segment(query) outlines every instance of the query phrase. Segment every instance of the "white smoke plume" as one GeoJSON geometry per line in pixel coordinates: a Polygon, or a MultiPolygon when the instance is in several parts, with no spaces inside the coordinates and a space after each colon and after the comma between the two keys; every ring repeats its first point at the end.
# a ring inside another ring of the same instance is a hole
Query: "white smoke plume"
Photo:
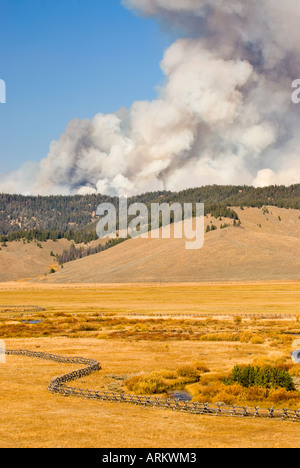
{"type": "Polygon", "coordinates": [[[72,121],[58,141],[52,143],[47,157],[34,167],[27,164],[4,179],[0,185],[0,191],[30,194],[76,194],[99,193],[115,195],[130,195],[158,189],[177,190],[210,184],[242,184],[260,186],[278,184],[288,185],[300,182],[300,133],[298,129],[300,122],[300,107],[291,102],[293,80],[300,77],[300,43],[299,39],[300,11],[300,0],[286,0],[282,2],[270,0],[131,0],[123,0],[124,5],[139,14],[154,17],[166,27],[181,32],[181,37],[165,53],[161,64],[166,83],[159,89],[157,99],[151,102],[135,102],[130,109],[108,115],[98,114],[90,121],[72,121]]]}

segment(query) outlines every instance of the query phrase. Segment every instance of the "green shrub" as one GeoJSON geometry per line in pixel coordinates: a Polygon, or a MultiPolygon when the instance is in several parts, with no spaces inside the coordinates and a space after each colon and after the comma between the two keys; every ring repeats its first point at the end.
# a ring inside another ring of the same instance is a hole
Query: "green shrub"
{"type": "Polygon", "coordinates": [[[261,367],[245,366],[236,365],[234,368],[230,377],[223,379],[223,384],[230,385],[237,383],[247,388],[257,386],[257,387],[269,389],[274,388],[284,388],[288,391],[294,391],[295,387],[291,375],[284,369],[268,366],[261,367]]]}

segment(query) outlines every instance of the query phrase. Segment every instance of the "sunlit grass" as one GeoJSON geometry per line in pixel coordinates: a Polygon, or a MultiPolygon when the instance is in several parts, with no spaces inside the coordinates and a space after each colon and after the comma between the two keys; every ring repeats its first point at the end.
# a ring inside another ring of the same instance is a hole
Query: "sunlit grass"
{"type": "MultiPolygon", "coordinates": [[[[291,361],[292,342],[300,331],[300,321],[293,318],[278,319],[244,318],[245,314],[299,314],[299,284],[289,284],[241,285],[120,286],[46,287],[21,285],[19,289],[2,286],[0,303],[9,305],[32,304],[43,307],[45,311],[29,312],[3,310],[0,314],[0,338],[5,340],[7,348],[36,350],[71,356],[83,356],[100,360],[102,367],[101,371],[78,381],[77,386],[97,390],[110,389],[158,394],[178,389],[188,390],[196,401],[221,401],[252,406],[300,407],[299,392],[287,395],[282,389],[276,389],[266,397],[262,390],[223,386],[222,379],[238,364],[286,366],[293,377],[300,378],[299,368],[291,361]],[[208,317],[171,317],[183,313],[215,314],[208,317]],[[131,390],[126,386],[130,379],[140,387],[131,390]],[[131,315],[137,313],[147,314],[141,317],[131,315]],[[27,323],[33,321],[41,321],[35,324],[27,323]],[[159,317],[161,313],[171,315],[159,317]]],[[[0,366],[0,402],[2,406],[0,446],[118,446],[135,447],[137,438],[141,447],[183,446],[208,446],[214,441],[215,445],[231,446],[233,440],[241,441],[241,430],[248,444],[278,446],[300,444],[294,424],[271,421],[242,421],[223,418],[209,418],[157,410],[64,398],[50,394],[47,390],[51,378],[63,374],[74,367],[9,355],[6,365],[0,366]]]]}

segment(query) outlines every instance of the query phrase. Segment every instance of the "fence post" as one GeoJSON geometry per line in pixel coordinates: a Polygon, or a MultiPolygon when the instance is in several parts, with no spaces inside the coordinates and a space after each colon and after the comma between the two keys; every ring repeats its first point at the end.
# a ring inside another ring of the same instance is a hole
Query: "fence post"
{"type": "Polygon", "coordinates": [[[269,409],[269,413],[268,418],[272,419],[274,416],[274,408],[273,407],[269,409]]]}

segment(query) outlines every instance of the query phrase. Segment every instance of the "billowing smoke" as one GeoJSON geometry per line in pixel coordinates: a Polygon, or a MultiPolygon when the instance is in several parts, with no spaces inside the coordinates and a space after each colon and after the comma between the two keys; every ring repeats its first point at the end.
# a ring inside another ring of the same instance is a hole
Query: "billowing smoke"
{"type": "Polygon", "coordinates": [[[300,76],[300,43],[299,39],[300,13],[300,0],[286,0],[282,2],[270,0],[124,0],[125,6],[142,15],[154,17],[166,27],[181,33],[181,37],[166,51],[161,64],[166,83],[159,89],[157,99],[151,102],[135,102],[130,109],[108,115],[98,114],[90,121],[72,121],[58,142],[52,142],[48,156],[35,166],[26,164],[18,171],[7,176],[0,185],[0,191],[30,194],[79,194],[96,193],[129,195],[157,189],[176,190],[210,184],[242,184],[260,186],[278,184],[288,185],[300,182],[300,106],[292,103],[292,81],[300,76]]]}

